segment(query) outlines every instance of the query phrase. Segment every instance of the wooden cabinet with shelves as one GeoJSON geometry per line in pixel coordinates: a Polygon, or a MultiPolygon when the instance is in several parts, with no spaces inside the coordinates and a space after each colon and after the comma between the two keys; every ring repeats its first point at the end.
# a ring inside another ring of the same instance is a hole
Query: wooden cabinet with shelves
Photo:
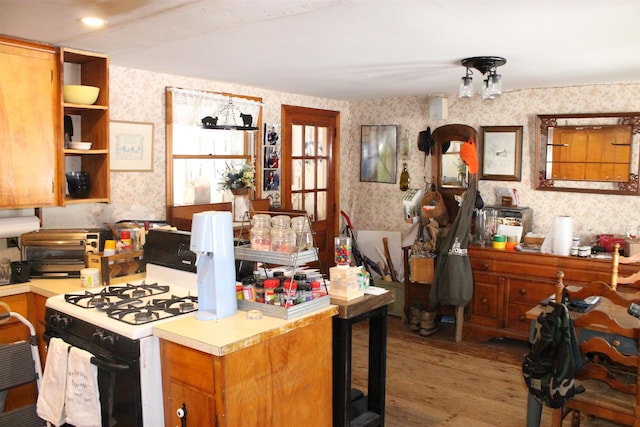
{"type": "Polygon", "coordinates": [[[57,153],[56,148],[59,143],[61,121],[59,103],[54,101],[60,97],[60,89],[57,78],[59,71],[55,47],[3,37],[0,36],[0,137],[2,141],[0,147],[0,208],[24,208],[53,206],[57,204],[58,177],[56,173],[57,161],[57,153]]]}
{"type": "MultiPolygon", "coordinates": [[[[603,259],[581,258],[573,256],[567,256],[499,250],[487,247],[483,248],[472,246],[469,250],[474,282],[474,293],[469,305],[469,317],[464,326],[464,334],[466,339],[479,340],[497,337],[504,337],[524,340],[528,339],[529,323],[524,314],[545,298],[553,294],[558,271],[564,271],[564,285],[582,286],[594,281],[611,282],[612,260],[603,259]]],[[[628,276],[640,268],[636,265],[620,264],[618,272],[619,276],[628,276]]],[[[630,285],[618,285],[618,291],[636,292],[640,287],[639,283],[630,285]]]]}
{"type": "Polygon", "coordinates": [[[60,205],[93,202],[110,202],[109,168],[109,59],[107,55],[63,47],[59,49],[60,73],[60,98],[63,114],[71,117],[74,124],[74,132],[73,141],[81,141],[92,142],[91,150],[77,150],[65,148],[63,122],[62,117],[59,122],[59,158],[58,169],[60,173],[59,183],[60,205]],[[66,84],[80,84],[98,87],[100,91],[97,101],[91,105],[65,103],[62,94],[62,87],[66,84]],[[81,170],[89,173],[91,181],[91,189],[88,198],[72,198],[67,194],[65,173],[74,170],[81,170]]]}

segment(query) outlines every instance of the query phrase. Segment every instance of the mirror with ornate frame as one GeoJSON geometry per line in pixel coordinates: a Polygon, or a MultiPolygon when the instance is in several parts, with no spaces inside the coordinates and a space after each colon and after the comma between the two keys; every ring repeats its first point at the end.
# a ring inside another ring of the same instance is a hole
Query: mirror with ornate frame
{"type": "Polygon", "coordinates": [[[536,190],[629,195],[640,195],[638,180],[640,165],[640,113],[625,113],[577,114],[541,115],[536,116],[536,128],[535,174],[536,190]]]}

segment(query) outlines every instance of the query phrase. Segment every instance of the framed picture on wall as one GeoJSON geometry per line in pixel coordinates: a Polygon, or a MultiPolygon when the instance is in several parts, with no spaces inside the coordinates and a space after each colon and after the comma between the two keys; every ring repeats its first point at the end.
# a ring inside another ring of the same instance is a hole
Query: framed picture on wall
{"type": "Polygon", "coordinates": [[[397,167],[397,125],[361,125],[361,156],[360,181],[365,182],[392,183],[396,183],[397,167]]]}
{"type": "Polygon", "coordinates": [[[111,121],[109,130],[110,134],[110,145],[109,149],[110,157],[110,169],[122,171],[153,171],[153,123],[149,123],[118,121],[111,121]]]}
{"type": "Polygon", "coordinates": [[[480,147],[479,172],[479,179],[487,180],[510,181],[521,181],[522,157],[522,142],[523,126],[482,126],[482,138],[480,147]]]}

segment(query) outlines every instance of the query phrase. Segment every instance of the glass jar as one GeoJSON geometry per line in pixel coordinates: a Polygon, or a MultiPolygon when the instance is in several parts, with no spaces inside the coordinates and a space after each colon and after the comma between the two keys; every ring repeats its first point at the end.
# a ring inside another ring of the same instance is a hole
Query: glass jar
{"type": "Polygon", "coordinates": [[[263,251],[271,251],[271,229],[266,227],[252,227],[250,231],[250,244],[252,249],[263,251]]]}
{"type": "Polygon", "coordinates": [[[265,303],[268,304],[274,305],[276,300],[276,296],[275,289],[280,285],[280,281],[277,279],[270,278],[272,279],[265,279],[264,281],[265,303]]]}
{"type": "Polygon", "coordinates": [[[251,223],[252,227],[263,228],[270,228],[271,226],[271,215],[267,214],[256,214],[251,218],[251,223]]]}
{"type": "Polygon", "coordinates": [[[309,222],[305,216],[299,216],[291,219],[291,227],[294,232],[296,236],[296,251],[302,251],[310,249],[313,247],[313,237],[312,233],[310,229],[309,222]]]}
{"type": "Polygon", "coordinates": [[[0,285],[6,285],[10,283],[11,273],[11,262],[9,258],[4,258],[1,260],[0,267],[0,285]]]}
{"type": "Polygon", "coordinates": [[[275,252],[291,253],[295,252],[295,242],[296,236],[292,229],[288,228],[272,228],[270,233],[271,241],[271,250],[275,252]]]}
{"type": "Polygon", "coordinates": [[[260,280],[258,280],[255,285],[255,301],[259,303],[265,303],[265,291],[264,282],[260,280]]]}
{"type": "Polygon", "coordinates": [[[277,228],[281,229],[286,228],[290,228],[291,224],[291,220],[289,216],[285,215],[278,215],[271,218],[271,224],[272,228],[277,228]]]}
{"type": "Polygon", "coordinates": [[[297,283],[292,279],[288,279],[284,281],[283,287],[284,291],[283,290],[284,297],[283,306],[288,307],[293,305],[297,303],[297,283]]]}
{"type": "Polygon", "coordinates": [[[251,276],[252,277],[247,277],[242,280],[243,299],[247,301],[255,301],[255,286],[256,282],[255,277],[251,276]]]}
{"type": "Polygon", "coordinates": [[[351,263],[351,257],[352,253],[351,240],[349,237],[336,237],[334,242],[335,246],[334,250],[335,258],[335,262],[338,267],[349,267],[351,263]]]}

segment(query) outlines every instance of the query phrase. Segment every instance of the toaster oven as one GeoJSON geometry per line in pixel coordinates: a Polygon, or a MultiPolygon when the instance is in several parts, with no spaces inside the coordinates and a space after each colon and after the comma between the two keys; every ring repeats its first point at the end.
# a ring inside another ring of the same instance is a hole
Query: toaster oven
{"type": "Polygon", "coordinates": [[[85,255],[103,251],[105,240],[112,239],[112,231],[105,229],[42,229],[37,231],[26,233],[21,236],[22,259],[28,262],[31,278],[56,277],[80,277],[80,270],[85,268],[85,255]]]}

